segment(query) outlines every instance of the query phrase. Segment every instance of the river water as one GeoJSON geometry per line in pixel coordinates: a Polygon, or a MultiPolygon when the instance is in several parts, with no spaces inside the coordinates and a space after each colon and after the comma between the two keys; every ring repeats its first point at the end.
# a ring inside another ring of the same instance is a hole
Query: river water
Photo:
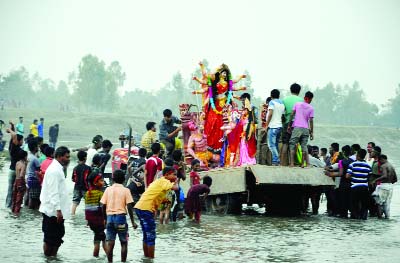
{"type": "MultiPolygon", "coordinates": [[[[349,220],[327,217],[324,213],[326,204],[321,204],[320,215],[292,218],[272,217],[257,215],[223,216],[203,215],[200,225],[185,220],[167,225],[157,225],[156,262],[294,262],[400,262],[400,188],[395,186],[392,204],[392,216],[390,220],[379,220],[371,217],[367,221],[349,220]]],[[[75,217],[65,222],[66,234],[56,259],[46,259],[42,252],[42,237],[41,226],[42,218],[39,212],[22,208],[20,217],[16,218],[4,207],[7,185],[7,165],[0,173],[0,262],[106,262],[104,252],[98,260],[91,256],[93,236],[84,219],[83,204],[79,206],[75,217]]],[[[142,258],[140,227],[136,230],[130,229],[130,236],[128,258],[128,262],[153,262],[142,258]]],[[[117,243],[114,252],[115,263],[120,261],[120,247],[117,243]]],[[[72,196],[73,184],[68,176],[68,187],[72,196]]]]}

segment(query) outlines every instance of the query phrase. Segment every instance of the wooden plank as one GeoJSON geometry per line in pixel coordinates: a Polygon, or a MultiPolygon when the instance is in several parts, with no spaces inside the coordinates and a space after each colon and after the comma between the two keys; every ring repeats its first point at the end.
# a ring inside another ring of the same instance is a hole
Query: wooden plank
{"type": "MultiPolygon", "coordinates": [[[[233,167],[231,168],[221,168],[213,169],[208,171],[200,172],[200,177],[202,178],[206,175],[210,176],[214,180],[210,189],[211,190],[210,195],[224,194],[231,193],[246,192],[245,171],[245,167],[233,167]]],[[[190,177],[188,172],[186,181],[181,181],[180,185],[182,186],[186,194],[190,187],[190,177]]]]}
{"type": "Polygon", "coordinates": [[[298,167],[290,168],[292,167],[274,166],[258,165],[254,165],[249,167],[260,184],[276,184],[299,185],[328,186],[333,186],[334,184],[332,179],[323,174],[323,168],[302,168],[298,167]]]}

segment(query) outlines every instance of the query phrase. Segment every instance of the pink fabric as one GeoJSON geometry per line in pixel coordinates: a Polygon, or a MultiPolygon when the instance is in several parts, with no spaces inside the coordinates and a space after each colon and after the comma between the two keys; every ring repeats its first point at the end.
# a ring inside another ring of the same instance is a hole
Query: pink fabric
{"type": "Polygon", "coordinates": [[[42,163],[40,167],[40,168],[43,173],[43,175],[44,175],[48,167],[51,163],[54,160],[51,158],[47,157],[42,163]]]}
{"type": "Polygon", "coordinates": [[[343,162],[341,159],[338,164],[340,170],[340,168],[343,168],[343,162]]]}
{"type": "Polygon", "coordinates": [[[240,144],[240,157],[238,165],[251,165],[256,164],[256,159],[249,156],[248,152],[248,148],[247,143],[245,138],[242,138],[240,144]]]}
{"type": "Polygon", "coordinates": [[[309,128],[308,123],[310,119],[314,117],[314,111],[313,107],[309,104],[304,102],[299,102],[294,105],[293,109],[296,113],[295,114],[294,121],[292,127],[303,128],[309,128]]]}

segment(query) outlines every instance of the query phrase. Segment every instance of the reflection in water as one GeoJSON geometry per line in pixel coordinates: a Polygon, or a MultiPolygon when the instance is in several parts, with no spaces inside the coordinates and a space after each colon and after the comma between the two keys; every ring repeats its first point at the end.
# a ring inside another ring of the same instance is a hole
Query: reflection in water
{"type": "MultiPolygon", "coordinates": [[[[364,221],[347,220],[328,217],[324,215],[293,218],[258,216],[217,216],[203,215],[201,225],[186,221],[165,225],[157,226],[156,262],[319,262],[399,262],[400,254],[400,189],[396,185],[392,202],[392,220],[378,220],[374,218],[364,221]]],[[[84,219],[83,204],[79,206],[75,217],[65,222],[66,234],[57,259],[46,259],[42,253],[42,239],[41,224],[42,218],[39,212],[23,208],[20,217],[15,217],[4,208],[7,185],[7,169],[3,169],[0,175],[0,229],[1,237],[0,242],[1,262],[105,262],[105,255],[101,254],[100,259],[91,258],[93,236],[84,219]]],[[[140,230],[134,230],[130,228],[130,236],[128,258],[131,262],[151,262],[142,258],[141,237],[140,230]]],[[[114,252],[118,263],[120,247],[117,243],[114,252]]],[[[72,181],[68,186],[72,197],[72,181]]],[[[324,211],[324,203],[320,208],[320,213],[324,211]]]]}

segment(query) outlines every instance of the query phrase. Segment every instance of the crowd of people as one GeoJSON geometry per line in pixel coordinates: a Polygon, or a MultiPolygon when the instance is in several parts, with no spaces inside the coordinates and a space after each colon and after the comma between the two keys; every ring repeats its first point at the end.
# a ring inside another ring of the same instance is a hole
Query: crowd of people
{"type": "MultiPolygon", "coordinates": [[[[109,262],[113,262],[113,249],[117,233],[121,244],[121,261],[126,262],[128,247],[128,227],[126,215],[128,213],[133,229],[137,228],[134,218],[134,211],[143,230],[143,252],[146,257],[154,258],[155,242],[155,215],[159,215],[161,223],[168,223],[170,218],[175,221],[183,218],[183,205],[184,199],[183,190],[179,186],[179,180],[186,179],[186,171],[181,150],[173,150],[170,157],[164,160],[160,158],[161,144],[157,142],[151,142],[150,153],[144,147],[139,149],[139,158],[132,158],[128,164],[127,172],[117,169],[113,173],[108,185],[105,181],[105,168],[111,157],[110,151],[113,146],[110,140],[104,140],[101,135],[94,136],[90,145],[80,148],[71,150],[64,146],[60,146],[56,149],[45,143],[42,137],[31,134],[24,140],[21,127],[18,134],[17,126],[10,122],[10,127],[6,130],[11,136],[9,150],[11,162],[9,177],[9,187],[6,200],[6,205],[15,216],[19,215],[23,205],[31,209],[38,209],[43,215],[42,227],[44,245],[43,249],[46,256],[55,256],[62,243],[65,232],[64,221],[75,215],[77,208],[83,199],[85,203],[85,217],[94,235],[94,243],[93,256],[98,257],[101,245],[107,255],[109,262]],[[72,170],[71,177],[74,187],[71,201],[66,186],[67,170],[72,152],[77,152],[78,163],[72,170]]],[[[210,177],[203,178],[204,184],[200,183],[197,166],[193,165],[191,176],[197,178],[190,184],[194,187],[188,192],[186,213],[199,223],[201,207],[200,195],[209,193],[212,181],[210,177]]]]}
{"type": "MultiPolygon", "coordinates": [[[[250,103],[250,96],[247,92],[240,96],[246,120],[241,128],[239,140],[235,142],[230,136],[234,134],[236,126],[229,128],[229,120],[224,124],[221,104],[214,105],[219,100],[226,102],[219,91],[216,97],[210,92],[208,97],[209,111],[204,120],[204,124],[185,123],[190,132],[183,146],[178,137],[184,126],[183,119],[174,116],[169,108],[163,111],[164,116],[160,123],[158,136],[155,122],[147,122],[146,127],[147,131],[142,137],[138,155],[128,159],[126,171],[115,168],[107,184],[105,167],[111,159],[112,142],[99,135],[94,136],[90,145],[71,150],[64,146],[56,147],[58,135],[58,124],[50,127],[48,144],[43,141],[44,119],[40,117],[40,123],[35,119],[30,126],[30,134],[24,139],[24,129],[22,116],[16,126],[11,122],[7,131],[11,136],[9,150],[11,159],[6,206],[17,216],[23,204],[32,209],[38,209],[43,215],[42,228],[44,235],[44,255],[55,256],[65,234],[64,221],[74,215],[81,201],[85,203],[85,217],[94,236],[93,256],[98,257],[102,246],[109,262],[113,262],[113,251],[117,234],[121,245],[121,261],[126,262],[128,247],[128,214],[133,230],[138,227],[134,219],[135,213],[143,234],[143,253],[145,257],[154,258],[156,233],[156,217],[163,224],[183,219],[185,212],[189,219],[199,223],[201,218],[202,200],[210,191],[213,178],[206,176],[200,177],[200,171],[214,166],[251,165],[256,163],[254,147],[248,145],[255,143],[256,133],[254,125],[258,124],[256,110],[250,103]],[[66,186],[67,170],[72,152],[76,152],[78,163],[72,170],[71,177],[74,187],[71,201],[66,186]],[[190,185],[186,197],[180,183],[189,174],[190,185]]],[[[317,214],[322,193],[326,194],[328,215],[346,218],[350,215],[353,219],[367,219],[367,215],[389,218],[393,185],[397,180],[396,172],[381,148],[372,142],[368,143],[367,150],[363,149],[357,144],[343,146],[340,151],[339,143],[331,143],[329,150],[309,145],[309,140],[313,140],[314,110],[311,104],[314,96],[312,92],[307,91],[303,98],[299,97],[301,86],[296,83],[290,86],[291,95],[281,99],[279,89],[272,90],[261,113],[259,132],[266,135],[271,158],[270,165],[279,166],[321,167],[335,182],[335,188],[310,187],[306,189],[303,200],[303,211],[307,211],[310,198],[313,213],[317,214]]],[[[218,90],[224,86],[230,100],[234,89],[228,68],[224,65],[216,83],[210,85],[209,90],[218,90]]]]}

